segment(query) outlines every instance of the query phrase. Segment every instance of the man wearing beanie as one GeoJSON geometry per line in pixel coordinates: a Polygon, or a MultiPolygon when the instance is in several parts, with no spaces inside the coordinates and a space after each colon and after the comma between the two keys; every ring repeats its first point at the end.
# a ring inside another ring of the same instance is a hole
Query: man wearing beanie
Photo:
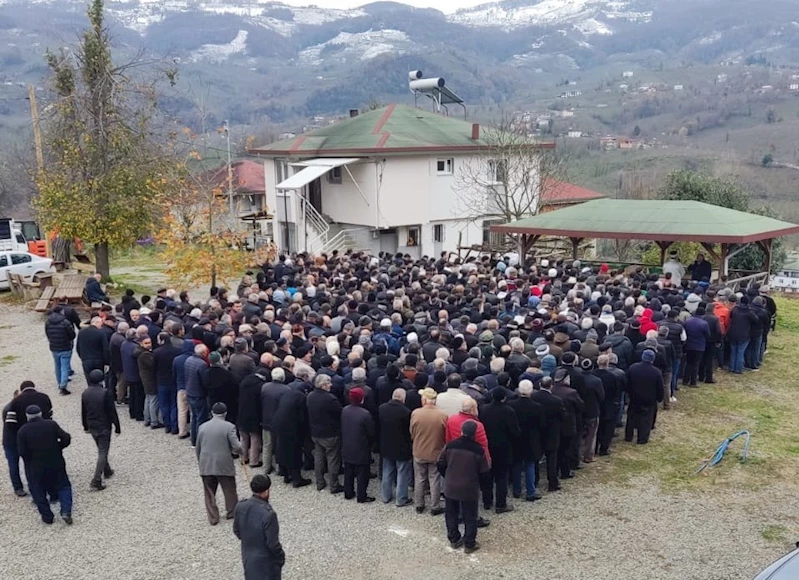
{"type": "Polygon", "coordinates": [[[627,420],[625,428],[625,441],[632,441],[634,431],[637,431],[637,444],[647,444],[653,424],[657,405],[663,398],[663,379],[661,371],[653,365],[656,355],[654,350],[646,349],[642,354],[641,362],[633,364],[627,372],[628,384],[627,388],[630,398],[627,420]]]}
{"type": "Polygon", "coordinates": [[[200,425],[197,436],[196,449],[200,474],[203,483],[205,503],[209,524],[218,525],[220,516],[216,501],[216,489],[221,486],[224,495],[227,519],[232,519],[238,499],[236,489],[235,475],[236,471],[233,457],[241,454],[242,450],[234,425],[225,420],[227,409],[223,403],[215,403],[212,408],[212,419],[200,425]]]}
{"type": "Polygon", "coordinates": [[[461,427],[461,437],[448,443],[442,452],[437,463],[438,470],[445,479],[444,492],[446,499],[445,515],[448,541],[454,550],[464,546],[467,554],[475,552],[480,547],[476,540],[479,496],[481,479],[489,473],[489,464],[483,449],[474,439],[478,426],[473,420],[466,420],[461,427]],[[464,521],[464,533],[460,534],[459,517],[464,521]]]}
{"type": "Polygon", "coordinates": [[[342,443],[342,461],[344,465],[344,499],[351,499],[357,496],[358,503],[375,502],[375,498],[367,495],[367,487],[369,480],[369,467],[371,460],[371,450],[375,435],[375,426],[373,416],[362,406],[364,398],[364,391],[359,388],[352,388],[349,394],[351,403],[343,409],[341,419],[342,443]],[[357,478],[357,494],[355,488],[357,478]]]}
{"type": "Polygon", "coordinates": [[[250,486],[253,496],[238,503],[235,509],[233,525],[233,532],[241,542],[241,554],[245,580],[280,580],[282,568],[285,563],[285,554],[279,539],[279,525],[277,516],[269,502],[271,487],[271,480],[268,475],[257,475],[253,476],[250,486]]]}
{"type": "Polygon", "coordinates": [[[20,457],[24,460],[30,493],[44,523],[52,524],[55,518],[46,495],[57,493],[61,515],[67,525],[72,525],[72,489],[66,470],[65,462],[62,451],[71,443],[71,436],[54,421],[42,418],[42,409],[36,405],[30,405],[25,410],[26,424],[20,427],[17,436],[17,447],[20,457]]]}
{"type": "Polygon", "coordinates": [[[110,478],[114,473],[108,461],[112,426],[118,436],[121,432],[120,424],[112,391],[105,389],[103,384],[104,374],[102,370],[94,369],[88,373],[88,388],[83,392],[81,400],[81,417],[84,431],[90,433],[98,447],[98,457],[94,475],[90,483],[90,488],[99,491],[105,489],[102,478],[110,478]]]}

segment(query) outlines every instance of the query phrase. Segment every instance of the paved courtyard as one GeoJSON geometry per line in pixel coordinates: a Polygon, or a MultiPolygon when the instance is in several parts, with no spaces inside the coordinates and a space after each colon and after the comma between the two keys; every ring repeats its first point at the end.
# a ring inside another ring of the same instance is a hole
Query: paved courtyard
{"type": "MultiPolygon", "coordinates": [[[[563,491],[532,504],[511,500],[517,511],[500,516],[490,515],[492,525],[478,534],[483,549],[471,556],[449,549],[442,516],[416,515],[413,509],[380,504],[360,505],[311,487],[297,490],[276,481],[271,500],[280,518],[281,538],[288,558],[283,577],[291,580],[442,579],[474,580],[539,578],[557,580],[649,579],[666,580],[750,580],[760,568],[790,549],[793,538],[768,542],[762,530],[775,522],[786,522],[787,530],[796,532],[799,500],[793,487],[672,494],[645,478],[619,484],[599,483],[607,457],[565,484],[563,491]]],[[[68,527],[58,518],[54,526],[43,525],[28,498],[17,499],[11,492],[5,462],[0,465],[0,576],[4,579],[137,580],[242,579],[238,543],[227,520],[214,527],[207,525],[195,457],[187,441],[146,429],[127,418],[126,408],[120,408],[123,434],[112,441],[111,462],[116,474],[104,492],[88,491],[96,455],[92,439],[80,427],[80,394],[85,386],[82,376],[76,375],[70,397],[58,397],[41,316],[0,303],[0,401],[5,403],[22,380],[31,379],[54,399],[54,417],[74,438],[65,453],[75,499],[74,526],[68,527]]],[[[243,476],[238,479],[240,496],[249,496],[243,476]]],[[[657,431],[651,444],[665,445],[657,431]]],[[[377,483],[372,480],[370,493],[375,496],[377,483]]],[[[76,355],[72,367],[81,369],[76,355]]]]}

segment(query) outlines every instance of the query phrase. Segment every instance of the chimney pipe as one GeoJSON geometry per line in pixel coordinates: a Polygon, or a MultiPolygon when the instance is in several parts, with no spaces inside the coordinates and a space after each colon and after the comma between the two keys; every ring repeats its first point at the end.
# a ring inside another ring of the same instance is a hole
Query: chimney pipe
{"type": "Polygon", "coordinates": [[[479,124],[475,123],[473,125],[472,123],[472,128],[471,139],[476,141],[480,139],[480,128],[479,124]]]}
{"type": "Polygon", "coordinates": [[[357,117],[359,113],[359,110],[357,109],[350,109],[349,112],[349,117],[354,118],[352,117],[357,117]]]}

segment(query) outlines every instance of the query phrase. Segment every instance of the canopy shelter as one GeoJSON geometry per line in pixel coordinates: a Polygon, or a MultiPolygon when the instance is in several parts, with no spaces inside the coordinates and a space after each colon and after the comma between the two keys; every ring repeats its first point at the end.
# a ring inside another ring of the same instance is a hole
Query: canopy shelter
{"type": "Polygon", "coordinates": [[[276,189],[281,190],[298,190],[337,167],[345,167],[361,160],[358,158],[317,158],[291,164],[294,166],[304,168],[276,185],[276,189]]]}
{"type": "Polygon", "coordinates": [[[584,238],[652,240],[661,248],[661,264],[668,248],[673,242],[688,241],[701,243],[712,258],[719,261],[721,274],[726,274],[728,259],[747,244],[755,243],[766,253],[766,271],[770,271],[773,239],[788,235],[799,233],[799,225],[767,217],[695,201],[663,200],[632,200],[600,199],[505,224],[492,226],[490,231],[522,235],[522,248],[526,253],[541,236],[567,237],[572,241],[575,258],[578,245],[584,238]],[[714,244],[720,244],[720,251],[716,251],[714,244]]]}

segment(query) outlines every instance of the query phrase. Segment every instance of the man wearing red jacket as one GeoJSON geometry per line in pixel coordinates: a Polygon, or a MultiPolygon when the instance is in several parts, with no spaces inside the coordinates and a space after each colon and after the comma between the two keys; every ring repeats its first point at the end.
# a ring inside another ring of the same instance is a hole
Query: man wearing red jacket
{"type": "Polygon", "coordinates": [[[488,441],[485,429],[478,417],[478,409],[477,402],[470,397],[462,402],[461,412],[448,418],[446,428],[446,442],[449,443],[461,437],[462,435],[462,425],[467,421],[474,421],[477,425],[477,430],[474,439],[484,450],[489,466],[491,465],[491,458],[488,447],[488,441]]]}

